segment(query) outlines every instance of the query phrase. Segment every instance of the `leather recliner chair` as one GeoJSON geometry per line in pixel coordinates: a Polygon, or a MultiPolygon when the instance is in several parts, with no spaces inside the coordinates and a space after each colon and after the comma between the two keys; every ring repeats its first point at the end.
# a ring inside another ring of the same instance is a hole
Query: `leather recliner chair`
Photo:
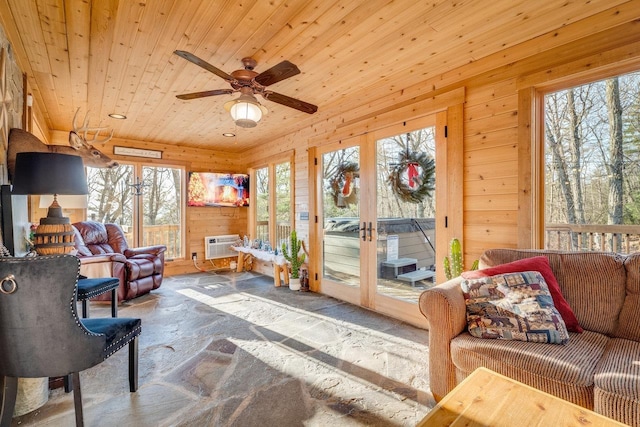
{"type": "MultiPolygon", "coordinates": [[[[118,277],[120,281],[118,292],[118,301],[128,300],[147,293],[160,287],[163,278],[165,245],[158,245],[136,248],[129,248],[123,231],[118,224],[107,224],[91,221],[73,223],[75,234],[75,247],[81,262],[81,273],[89,277],[118,277]],[[102,267],[97,266],[102,262],[102,267]]],[[[110,296],[106,294],[95,298],[107,300],[110,296]]]]}

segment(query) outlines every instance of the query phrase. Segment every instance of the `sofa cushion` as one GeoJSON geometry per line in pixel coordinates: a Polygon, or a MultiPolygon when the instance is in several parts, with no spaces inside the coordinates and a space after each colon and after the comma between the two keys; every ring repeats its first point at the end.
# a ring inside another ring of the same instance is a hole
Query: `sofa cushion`
{"type": "Polygon", "coordinates": [[[542,345],[537,343],[517,341],[478,339],[465,332],[459,335],[451,341],[451,356],[456,369],[464,373],[458,382],[478,367],[483,366],[526,384],[588,408],[593,408],[593,380],[597,365],[610,339],[604,335],[586,330],[583,334],[570,333],[570,341],[565,345],[542,345]]]}
{"type": "MultiPolygon", "coordinates": [[[[76,223],[74,225],[82,239],[82,242],[91,253],[92,254],[108,254],[116,252],[110,243],[105,225],[101,223],[89,221],[90,222],[76,223]]],[[[75,245],[81,256],[84,255],[84,249],[78,245],[75,245]]]]}
{"type": "Polygon", "coordinates": [[[565,323],[568,330],[574,332],[582,332],[583,330],[571,308],[562,294],[558,283],[552,271],[546,256],[538,256],[527,258],[479,270],[463,272],[462,277],[466,279],[471,279],[496,275],[505,273],[531,271],[537,271],[541,273],[549,288],[555,306],[565,323]]]}
{"type": "Polygon", "coordinates": [[[594,408],[596,412],[630,425],[640,425],[640,366],[640,342],[615,338],[610,340],[595,373],[594,380],[594,393],[595,397],[594,408]]]}
{"type": "Polygon", "coordinates": [[[615,338],[610,340],[595,373],[594,380],[595,386],[603,390],[622,395],[640,402],[640,389],[638,386],[640,383],[640,342],[623,339],[615,338]]]}
{"type": "Polygon", "coordinates": [[[618,318],[624,302],[626,293],[626,272],[624,264],[625,256],[612,253],[598,252],[570,252],[543,250],[502,249],[490,249],[485,252],[480,259],[481,268],[511,262],[519,259],[541,255],[545,255],[548,259],[552,270],[560,286],[563,295],[571,307],[583,329],[597,332],[611,336],[615,335],[618,323],[618,318]]]}
{"type": "Polygon", "coordinates": [[[511,273],[461,281],[461,285],[466,303],[468,329],[470,334],[479,338],[491,338],[561,344],[567,343],[569,337],[565,324],[555,307],[546,283],[540,273],[536,271],[511,273]]]}
{"type": "Polygon", "coordinates": [[[620,314],[618,321],[618,327],[615,333],[616,337],[628,339],[636,341],[640,341],[640,322],[638,318],[638,311],[640,307],[640,253],[635,253],[627,256],[625,262],[625,266],[627,274],[626,291],[626,296],[620,314]]]}

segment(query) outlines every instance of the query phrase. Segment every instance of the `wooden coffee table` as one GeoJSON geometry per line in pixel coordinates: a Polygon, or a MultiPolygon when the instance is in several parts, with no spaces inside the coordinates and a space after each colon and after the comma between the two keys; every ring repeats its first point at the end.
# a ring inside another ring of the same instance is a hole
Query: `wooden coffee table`
{"type": "Polygon", "coordinates": [[[485,368],[478,368],[448,394],[418,423],[418,427],[435,426],[483,426],[502,427],[525,426],[622,426],[626,425],[511,379],[485,368]]]}

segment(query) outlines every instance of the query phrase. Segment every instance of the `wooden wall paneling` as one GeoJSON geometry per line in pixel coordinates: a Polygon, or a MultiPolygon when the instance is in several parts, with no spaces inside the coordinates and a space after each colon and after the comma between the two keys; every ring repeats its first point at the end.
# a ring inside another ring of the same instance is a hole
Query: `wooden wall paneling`
{"type": "Polygon", "coordinates": [[[517,95],[512,93],[504,97],[487,99],[477,104],[471,104],[468,98],[465,104],[465,121],[472,122],[476,120],[503,116],[514,113],[514,105],[517,105],[517,95]]]}
{"type": "Polygon", "coordinates": [[[465,222],[465,227],[487,227],[496,224],[508,225],[514,228],[518,227],[518,212],[511,210],[470,210],[466,209],[464,214],[465,222]]]}
{"type": "Polygon", "coordinates": [[[516,126],[498,130],[490,130],[486,132],[485,130],[479,130],[473,135],[465,134],[465,150],[479,150],[491,148],[496,148],[503,145],[507,145],[517,143],[518,139],[518,130],[516,126]]]}
{"type": "MultiPolygon", "coordinates": [[[[576,85],[593,80],[602,79],[604,75],[622,74],[638,70],[638,58],[640,54],[640,41],[601,51],[572,61],[554,65],[540,71],[519,76],[517,83],[517,88],[525,88],[542,85],[549,91],[566,87],[568,76],[576,85]]],[[[634,30],[640,32],[640,24],[634,30]]]]}
{"type": "Polygon", "coordinates": [[[515,178],[518,173],[518,165],[517,161],[507,161],[509,162],[497,163],[493,163],[490,167],[481,164],[470,166],[465,166],[465,181],[490,179],[498,177],[504,177],[515,178]]]}
{"type": "Polygon", "coordinates": [[[484,166],[507,162],[517,162],[518,156],[518,145],[517,141],[499,141],[504,144],[499,146],[497,141],[492,147],[481,149],[466,151],[464,155],[465,159],[465,163],[469,166],[480,165],[484,166]]]}
{"type": "Polygon", "coordinates": [[[518,190],[518,183],[512,175],[508,177],[500,177],[496,178],[479,180],[477,181],[465,180],[464,187],[464,194],[470,196],[485,196],[489,194],[517,194],[518,190]]]}
{"type": "Polygon", "coordinates": [[[545,153],[534,145],[536,128],[535,111],[536,96],[534,88],[519,90],[518,157],[518,229],[517,242],[519,247],[541,248],[538,236],[534,236],[535,230],[542,231],[544,227],[544,218],[540,218],[538,208],[543,200],[543,189],[533,182],[544,182],[543,173],[537,168],[545,153]]]}
{"type": "MultiPolygon", "coordinates": [[[[491,211],[496,210],[503,210],[516,211],[518,199],[517,193],[503,194],[505,193],[496,193],[498,192],[484,195],[465,195],[464,199],[465,209],[466,212],[473,211],[482,211],[487,210],[491,211]]],[[[513,235],[511,238],[515,238],[513,235]]]]}
{"type": "Polygon", "coordinates": [[[438,259],[442,259],[445,254],[442,250],[446,250],[450,241],[455,237],[459,239],[462,244],[462,250],[466,253],[466,248],[464,242],[464,205],[463,197],[464,186],[463,184],[464,172],[464,105],[461,103],[447,108],[447,127],[448,131],[446,156],[447,172],[446,178],[447,182],[446,207],[447,205],[447,242],[444,246],[436,247],[436,251],[440,252],[438,259]]]}
{"type": "MultiPolygon", "coordinates": [[[[465,240],[480,242],[484,241],[483,245],[488,249],[498,247],[497,245],[507,245],[510,247],[517,247],[516,243],[511,235],[517,231],[516,226],[509,224],[492,224],[488,227],[465,227],[465,240]]],[[[465,254],[465,264],[468,269],[472,261],[478,258],[480,254],[465,254]]]]}
{"type": "MultiPolygon", "coordinates": [[[[436,186],[436,212],[435,217],[436,229],[435,244],[436,249],[435,253],[436,263],[437,267],[443,258],[448,255],[448,245],[455,232],[452,226],[448,226],[450,218],[455,214],[449,205],[449,195],[455,192],[455,182],[449,180],[449,159],[451,155],[449,146],[454,143],[453,134],[449,133],[446,138],[443,128],[449,124],[447,111],[436,112],[436,125],[438,132],[436,132],[436,142],[435,159],[436,169],[435,174],[436,186]]],[[[436,268],[436,273],[435,284],[446,280],[444,273],[441,268],[436,268]]]]}
{"type": "Polygon", "coordinates": [[[517,127],[517,110],[512,110],[504,113],[493,116],[490,116],[469,121],[466,121],[465,129],[468,135],[474,135],[480,132],[484,132],[487,133],[499,130],[513,128],[517,127]]]}
{"type": "MultiPolygon", "coordinates": [[[[308,248],[310,253],[309,268],[309,278],[310,290],[316,292],[320,291],[319,281],[315,279],[321,273],[321,262],[320,255],[322,252],[322,239],[323,235],[322,230],[321,220],[318,216],[318,207],[321,202],[321,191],[308,191],[306,202],[309,210],[309,244],[308,248]]],[[[316,147],[308,147],[307,165],[308,187],[311,189],[318,189],[322,184],[321,168],[318,166],[319,161],[316,147]]]]}
{"type": "Polygon", "coordinates": [[[518,156],[518,110],[515,79],[506,77],[501,81],[493,81],[490,85],[483,81],[471,81],[467,91],[468,96],[465,106],[464,192],[465,256],[468,260],[476,259],[494,242],[510,242],[516,232],[517,225],[516,221],[518,209],[517,198],[518,156]],[[482,234],[483,238],[477,238],[477,233],[482,234]],[[492,240],[486,240],[486,236],[491,236],[492,240]]]}
{"type": "Polygon", "coordinates": [[[465,90],[464,86],[448,92],[442,93],[419,101],[408,103],[404,103],[396,107],[390,106],[381,111],[375,112],[376,111],[366,112],[360,109],[361,117],[353,119],[340,125],[336,129],[322,135],[310,139],[310,144],[320,144],[370,132],[387,127],[394,124],[400,123],[440,111],[447,108],[450,105],[460,104],[464,102],[465,90]]]}
{"type": "MultiPolygon", "coordinates": [[[[513,97],[517,90],[517,82],[516,78],[505,75],[503,78],[498,80],[494,79],[490,82],[471,81],[471,85],[467,86],[468,90],[466,96],[465,108],[470,108],[503,99],[513,97]]],[[[518,101],[514,101],[512,105],[516,105],[518,101]]]]}

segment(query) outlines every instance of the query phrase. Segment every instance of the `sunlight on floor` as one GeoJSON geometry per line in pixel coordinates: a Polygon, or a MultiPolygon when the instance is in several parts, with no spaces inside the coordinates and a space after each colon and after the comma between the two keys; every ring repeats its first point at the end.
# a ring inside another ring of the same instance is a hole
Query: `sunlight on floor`
{"type": "MultiPolygon", "coordinates": [[[[426,388],[426,384],[411,384],[412,378],[393,378],[394,366],[424,364],[426,360],[413,360],[415,351],[408,351],[409,346],[415,350],[416,343],[369,327],[294,307],[259,296],[242,293],[217,297],[212,297],[192,289],[180,289],[178,293],[228,314],[242,318],[252,324],[248,328],[264,340],[248,340],[240,338],[229,338],[237,347],[274,369],[306,383],[317,393],[330,395],[341,402],[348,402],[358,409],[370,394],[378,394],[376,407],[399,402],[403,411],[416,411],[418,404],[417,390],[426,388]],[[251,322],[251,313],[258,310],[268,310],[276,320],[267,326],[251,322]],[[366,342],[368,348],[364,349],[358,342],[366,342]],[[341,342],[342,346],[335,346],[336,339],[341,342]],[[348,337],[349,343],[344,342],[341,337],[348,337]]],[[[428,350],[424,343],[424,352],[420,355],[426,358],[428,350]]],[[[369,410],[376,412],[376,408],[362,408],[369,410]]]]}

